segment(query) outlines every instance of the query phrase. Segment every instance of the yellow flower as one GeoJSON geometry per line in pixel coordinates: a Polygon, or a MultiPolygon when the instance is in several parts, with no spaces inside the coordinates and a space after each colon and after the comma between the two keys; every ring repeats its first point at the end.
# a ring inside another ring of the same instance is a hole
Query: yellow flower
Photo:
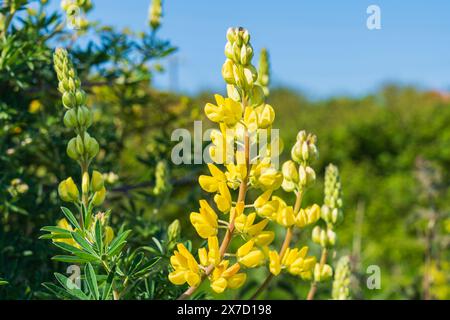
{"type": "Polygon", "coordinates": [[[245,178],[247,173],[246,166],[247,165],[237,165],[232,163],[226,165],[227,171],[225,173],[227,180],[228,185],[231,189],[235,190],[239,187],[241,183],[245,178]]]}
{"type": "Polygon", "coordinates": [[[321,211],[320,207],[316,204],[314,204],[314,205],[305,209],[301,209],[296,218],[295,221],[296,226],[301,228],[314,223],[317,222],[320,217],[321,213],[321,211]]]}
{"type": "Polygon", "coordinates": [[[304,272],[310,271],[314,266],[316,260],[314,256],[306,257],[308,251],[308,247],[305,246],[300,250],[296,248],[294,249],[288,248],[281,261],[282,265],[286,267],[289,272],[294,275],[299,275],[304,272]]]}
{"type": "Polygon", "coordinates": [[[178,251],[175,249],[174,254],[170,259],[171,265],[175,270],[169,274],[169,279],[173,284],[177,285],[181,285],[187,282],[191,286],[195,287],[200,284],[201,278],[201,271],[195,259],[192,255],[186,248],[183,244],[179,243],[177,246],[178,251]]]}
{"type": "Polygon", "coordinates": [[[104,202],[106,195],[106,191],[105,187],[102,187],[99,191],[95,192],[94,195],[92,199],[92,204],[95,206],[99,206],[104,202]]]}
{"type": "Polygon", "coordinates": [[[29,106],[29,112],[32,113],[36,113],[42,110],[43,106],[41,102],[38,100],[32,100],[29,106]]]}
{"type": "Polygon", "coordinates": [[[62,200],[68,202],[74,202],[78,200],[79,195],[79,191],[76,185],[71,177],[70,177],[61,182],[58,187],[58,192],[62,200]]]}
{"type": "Polygon", "coordinates": [[[253,268],[258,266],[262,263],[264,259],[264,255],[262,251],[253,247],[255,243],[253,239],[251,239],[246,243],[239,248],[236,254],[238,258],[239,263],[240,263],[248,268],[253,268]]]}
{"type": "Polygon", "coordinates": [[[263,190],[273,190],[278,189],[281,185],[283,181],[283,174],[270,165],[270,158],[267,158],[257,164],[252,166],[250,173],[250,177],[251,181],[254,186],[263,190]]]}
{"type": "Polygon", "coordinates": [[[269,220],[265,219],[255,224],[254,223],[256,216],[256,212],[254,212],[247,215],[243,214],[239,216],[235,219],[235,224],[236,230],[240,231],[239,232],[247,234],[253,237],[257,235],[262,232],[267,225],[269,221],[269,220]]]}
{"type": "Polygon", "coordinates": [[[268,105],[269,104],[265,104],[255,108],[255,112],[257,113],[258,117],[258,124],[259,128],[265,129],[271,126],[275,119],[275,112],[272,106],[268,105]]]}
{"type": "Polygon", "coordinates": [[[211,282],[211,288],[217,293],[222,293],[226,288],[235,289],[241,287],[244,283],[246,279],[246,274],[237,272],[240,270],[240,266],[237,262],[228,268],[229,262],[228,260],[224,260],[214,269],[210,278],[211,282]]]}
{"type": "Polygon", "coordinates": [[[211,121],[219,123],[220,122],[224,123],[228,126],[233,126],[242,119],[242,108],[240,103],[235,101],[230,98],[225,98],[221,96],[216,94],[215,97],[217,105],[207,103],[205,107],[205,114],[211,121]]]}
{"type": "Polygon", "coordinates": [[[214,265],[215,266],[219,264],[221,259],[220,255],[218,238],[216,236],[212,237],[208,237],[208,247],[209,251],[206,250],[206,248],[202,248],[198,250],[199,258],[201,265],[202,265],[206,267],[210,265],[214,265]]]}
{"type": "Polygon", "coordinates": [[[232,200],[230,192],[226,183],[224,182],[220,182],[218,186],[219,192],[219,193],[214,196],[214,200],[217,206],[217,207],[221,212],[226,213],[230,210],[232,202],[232,200]]]}
{"type": "Polygon", "coordinates": [[[202,174],[199,178],[199,183],[202,189],[209,193],[217,192],[219,188],[219,184],[222,182],[226,182],[226,178],[224,173],[213,164],[208,164],[208,167],[211,174],[211,176],[203,175],[202,174]]]}
{"type": "MultiPolygon", "coordinates": [[[[72,227],[65,218],[63,218],[57,222],[57,226],[60,228],[67,230],[71,232],[74,231],[72,227]]],[[[53,239],[53,242],[62,242],[78,248],[80,248],[80,246],[71,238],[69,239],[53,239]]],[[[51,233],[54,234],[56,233],[51,233]]]]}
{"type": "MultiPolygon", "coordinates": [[[[222,164],[228,164],[234,162],[234,136],[226,126],[227,125],[220,123],[220,130],[213,130],[210,136],[212,144],[209,149],[209,153],[211,158],[215,163],[222,164]]],[[[241,161],[237,163],[242,163],[241,161]]]]}
{"type": "Polygon", "coordinates": [[[272,274],[276,276],[281,272],[281,263],[279,255],[277,251],[270,251],[269,254],[269,258],[270,262],[269,265],[269,269],[272,274]]]}
{"type": "Polygon", "coordinates": [[[332,275],[333,275],[333,271],[330,265],[326,264],[322,265],[322,266],[318,263],[316,263],[314,269],[314,280],[318,282],[322,281],[326,281],[330,279],[331,279],[332,275]]]}
{"type": "Polygon", "coordinates": [[[275,234],[273,231],[262,231],[253,238],[255,242],[255,244],[262,247],[267,246],[274,240],[275,234]]]}
{"type": "Polygon", "coordinates": [[[215,212],[205,200],[200,200],[200,210],[199,208],[200,213],[192,212],[190,216],[190,220],[197,232],[202,238],[206,239],[217,235],[218,227],[218,218],[215,212]]]}
{"type": "Polygon", "coordinates": [[[281,225],[285,227],[289,227],[293,225],[295,222],[295,217],[293,209],[291,206],[285,206],[287,207],[280,208],[277,214],[276,218],[276,222],[281,225]]]}

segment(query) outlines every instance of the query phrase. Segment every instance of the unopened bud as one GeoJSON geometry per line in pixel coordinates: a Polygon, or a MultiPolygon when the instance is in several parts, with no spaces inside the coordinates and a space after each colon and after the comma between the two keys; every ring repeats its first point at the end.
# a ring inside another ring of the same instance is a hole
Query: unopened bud
{"type": "Polygon", "coordinates": [[[333,274],[333,271],[330,265],[326,264],[322,265],[322,266],[318,263],[316,263],[314,270],[314,280],[317,282],[325,281],[330,280],[333,274]]]}
{"type": "Polygon", "coordinates": [[[95,170],[92,172],[91,187],[92,191],[95,192],[100,191],[104,186],[104,181],[103,177],[101,173],[95,170]]]}
{"type": "Polygon", "coordinates": [[[76,100],[78,106],[84,106],[86,102],[86,94],[83,90],[79,89],[80,90],[77,90],[75,94],[76,100]]]}
{"type": "Polygon", "coordinates": [[[226,83],[227,82],[229,84],[234,84],[235,82],[235,80],[233,70],[233,66],[234,64],[232,60],[228,59],[227,59],[224,64],[222,68],[222,75],[226,83]]]}
{"type": "Polygon", "coordinates": [[[78,123],[81,127],[86,128],[86,129],[90,127],[92,123],[92,114],[88,107],[82,106],[78,108],[77,115],[77,119],[78,123]]]}
{"type": "Polygon", "coordinates": [[[299,177],[297,168],[294,162],[290,160],[284,163],[282,167],[282,172],[285,179],[290,180],[297,183],[299,181],[299,177]]]}
{"type": "Polygon", "coordinates": [[[77,161],[81,158],[77,151],[77,140],[76,138],[72,138],[69,142],[67,148],[67,152],[68,156],[74,160],[78,160],[77,161]]]}
{"type": "Polygon", "coordinates": [[[314,171],[310,166],[306,167],[302,165],[300,165],[299,170],[299,181],[302,186],[306,188],[307,187],[311,186],[315,181],[316,180],[316,176],[314,171]]]}
{"type": "Polygon", "coordinates": [[[82,193],[84,194],[88,194],[89,190],[89,176],[88,172],[84,172],[83,174],[82,181],[82,193]]]}
{"type": "Polygon", "coordinates": [[[180,223],[178,219],[176,219],[169,225],[168,230],[168,240],[171,241],[176,241],[179,237],[181,232],[181,228],[180,223]]]}
{"type": "Polygon", "coordinates": [[[67,128],[76,128],[78,124],[77,120],[77,116],[76,109],[74,108],[72,109],[70,109],[65,113],[63,121],[67,128]]]}
{"type": "Polygon", "coordinates": [[[62,100],[64,107],[66,107],[68,109],[75,108],[77,105],[76,97],[75,96],[72,92],[65,92],[63,95],[62,100]]]}
{"type": "Polygon", "coordinates": [[[106,190],[105,187],[104,187],[99,190],[100,191],[95,192],[93,197],[92,200],[92,204],[95,206],[99,206],[104,202],[106,194],[106,190]]]}

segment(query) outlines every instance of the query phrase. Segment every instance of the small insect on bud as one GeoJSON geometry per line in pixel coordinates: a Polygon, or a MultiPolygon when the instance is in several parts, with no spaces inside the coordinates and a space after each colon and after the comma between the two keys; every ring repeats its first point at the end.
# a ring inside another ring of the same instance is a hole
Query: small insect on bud
{"type": "Polygon", "coordinates": [[[70,109],[65,113],[63,121],[67,128],[76,128],[78,124],[77,119],[77,113],[75,108],[71,109],[70,109]]]}

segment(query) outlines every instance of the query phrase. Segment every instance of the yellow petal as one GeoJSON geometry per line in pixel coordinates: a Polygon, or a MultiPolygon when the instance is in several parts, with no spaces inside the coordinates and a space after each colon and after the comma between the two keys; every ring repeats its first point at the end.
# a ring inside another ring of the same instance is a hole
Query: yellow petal
{"type": "Polygon", "coordinates": [[[176,285],[181,285],[185,283],[186,282],[185,277],[185,275],[186,271],[174,271],[170,273],[168,277],[170,282],[171,282],[176,285]]]}
{"type": "Polygon", "coordinates": [[[226,289],[227,285],[227,280],[223,278],[220,278],[211,283],[211,288],[217,293],[221,293],[226,289]]]}
{"type": "Polygon", "coordinates": [[[231,289],[237,289],[242,286],[245,282],[247,277],[245,273],[241,273],[237,274],[228,279],[228,287],[231,289]]]}
{"type": "Polygon", "coordinates": [[[198,286],[199,282],[200,284],[201,279],[200,275],[191,271],[189,271],[185,273],[185,279],[189,286],[194,287],[198,286]]]}

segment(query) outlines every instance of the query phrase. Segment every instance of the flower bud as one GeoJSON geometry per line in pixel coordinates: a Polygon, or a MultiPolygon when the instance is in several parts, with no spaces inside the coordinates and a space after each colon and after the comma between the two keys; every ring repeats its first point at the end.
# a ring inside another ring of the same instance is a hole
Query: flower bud
{"type": "Polygon", "coordinates": [[[74,160],[78,161],[81,157],[78,153],[77,150],[76,146],[77,144],[77,140],[76,138],[72,138],[69,142],[67,148],[67,152],[68,156],[74,160]]]}
{"type": "Polygon", "coordinates": [[[222,68],[222,75],[226,83],[230,84],[234,84],[235,82],[235,80],[233,70],[233,66],[234,64],[232,60],[228,59],[227,59],[224,64],[222,68]]]}
{"type": "Polygon", "coordinates": [[[88,107],[84,107],[86,106],[82,106],[78,108],[77,115],[77,120],[79,125],[84,128],[88,128],[91,126],[92,122],[92,114],[88,107]]]}
{"type": "Polygon", "coordinates": [[[71,92],[68,92],[68,91],[64,93],[62,99],[63,105],[68,109],[75,108],[77,105],[77,103],[75,95],[71,92]]]}
{"type": "Polygon", "coordinates": [[[83,155],[85,150],[83,140],[80,135],[77,135],[76,140],[76,150],[79,155],[83,155]]]}
{"type": "Polygon", "coordinates": [[[297,184],[292,181],[285,178],[284,177],[281,187],[282,187],[284,191],[289,192],[293,192],[296,188],[297,184]]]}
{"type": "Polygon", "coordinates": [[[310,167],[306,167],[302,165],[299,168],[299,179],[300,185],[301,185],[306,188],[307,187],[311,186],[315,181],[316,177],[314,170],[310,167]]]}
{"type": "Polygon", "coordinates": [[[76,128],[78,124],[77,120],[77,116],[76,109],[75,108],[67,110],[64,116],[64,124],[69,128],[76,128]]]}
{"type": "Polygon", "coordinates": [[[103,177],[101,173],[95,170],[92,172],[91,187],[92,191],[95,192],[100,191],[104,186],[104,181],[103,177]]]}
{"type": "Polygon", "coordinates": [[[168,237],[169,241],[175,241],[179,238],[181,230],[180,223],[178,219],[176,219],[169,225],[168,230],[168,237]]]}
{"type": "Polygon", "coordinates": [[[290,180],[297,183],[299,180],[299,178],[298,171],[294,162],[290,160],[284,163],[282,167],[282,172],[285,179],[290,180]]]}
{"type": "Polygon", "coordinates": [[[315,243],[320,244],[321,229],[319,226],[315,226],[312,231],[312,241],[315,243]]]}
{"type": "Polygon", "coordinates": [[[263,104],[265,105],[256,108],[256,111],[258,115],[258,124],[259,128],[265,129],[272,125],[272,124],[275,119],[275,113],[273,107],[268,104],[263,104]]]}
{"type": "Polygon", "coordinates": [[[233,60],[234,58],[234,54],[232,44],[229,42],[227,42],[225,46],[225,50],[224,51],[226,58],[229,58],[227,59],[233,60]]]}
{"type": "Polygon", "coordinates": [[[264,101],[265,95],[262,87],[258,85],[254,85],[251,92],[251,97],[250,102],[252,106],[257,106],[261,105],[264,101]]]}
{"type": "Polygon", "coordinates": [[[82,193],[84,194],[88,194],[89,190],[89,176],[88,172],[84,172],[83,174],[82,181],[82,193]]]}
{"type": "Polygon", "coordinates": [[[90,137],[89,134],[85,133],[84,144],[85,151],[89,159],[91,159],[95,157],[98,154],[99,150],[99,145],[95,138],[90,137]]]}
{"type": "Polygon", "coordinates": [[[78,106],[84,106],[86,102],[86,94],[83,90],[79,89],[80,90],[77,90],[75,94],[76,100],[78,106]]]}
{"type": "Polygon", "coordinates": [[[235,85],[227,84],[227,93],[228,97],[235,101],[240,101],[241,99],[241,97],[238,89],[235,85]]]}
{"type": "Polygon", "coordinates": [[[95,192],[93,197],[92,200],[92,204],[95,206],[99,206],[104,202],[106,194],[106,190],[105,187],[104,187],[99,190],[100,191],[95,192]]]}
{"type": "Polygon", "coordinates": [[[67,189],[66,182],[64,179],[59,185],[58,188],[58,193],[61,199],[66,202],[71,202],[72,200],[68,193],[67,189]]]}
{"type": "Polygon", "coordinates": [[[321,267],[319,263],[316,263],[314,270],[314,280],[317,282],[326,281],[332,278],[333,272],[331,266],[327,264],[325,264],[322,266],[321,267]]]}

